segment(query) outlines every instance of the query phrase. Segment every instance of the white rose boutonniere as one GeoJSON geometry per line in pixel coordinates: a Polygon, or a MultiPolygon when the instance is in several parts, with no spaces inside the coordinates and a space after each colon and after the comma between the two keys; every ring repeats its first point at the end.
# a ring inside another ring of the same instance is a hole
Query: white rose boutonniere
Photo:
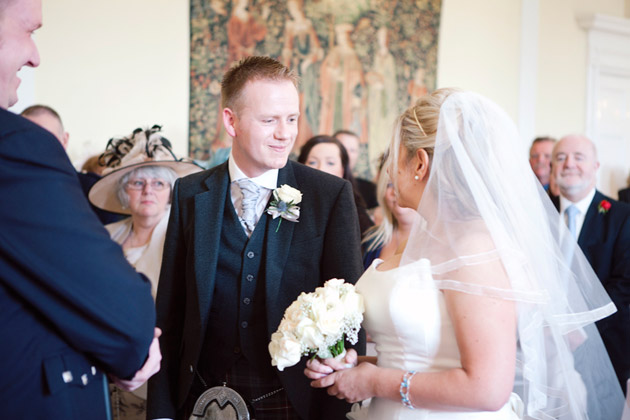
{"type": "Polygon", "coordinates": [[[276,366],[280,370],[297,364],[302,355],[309,355],[325,358],[340,356],[345,352],[344,343],[345,339],[352,344],[357,343],[359,330],[363,318],[364,306],[362,296],[356,292],[354,286],[339,279],[331,279],[311,293],[302,293],[287,309],[277,331],[272,336],[268,347],[272,360],[272,366],[276,366]]]}
{"type": "MultiPolygon", "coordinates": [[[[300,215],[300,208],[298,205],[302,200],[302,193],[298,190],[286,184],[285,184],[273,191],[273,199],[267,209],[267,213],[271,215],[275,219],[279,217],[293,222],[297,222],[300,215]]],[[[277,233],[282,220],[280,220],[276,229],[277,233]]]]}

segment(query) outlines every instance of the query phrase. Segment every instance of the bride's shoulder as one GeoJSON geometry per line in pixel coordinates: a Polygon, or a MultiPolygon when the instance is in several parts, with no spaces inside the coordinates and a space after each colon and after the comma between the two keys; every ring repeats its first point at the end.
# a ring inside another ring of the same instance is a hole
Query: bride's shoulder
{"type": "Polygon", "coordinates": [[[480,222],[469,226],[469,228],[463,231],[461,236],[458,237],[457,246],[459,249],[458,254],[465,254],[472,255],[489,252],[496,249],[496,245],[484,222],[480,222]]]}

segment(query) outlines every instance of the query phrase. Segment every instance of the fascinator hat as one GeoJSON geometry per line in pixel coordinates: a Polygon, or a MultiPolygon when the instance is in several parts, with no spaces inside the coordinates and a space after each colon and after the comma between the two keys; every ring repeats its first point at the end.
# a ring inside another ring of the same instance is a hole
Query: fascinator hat
{"type": "Polygon", "coordinates": [[[117,185],[121,178],[130,172],[141,167],[150,166],[160,166],[172,169],[179,178],[203,170],[193,162],[176,156],[172,150],[171,142],[163,136],[159,125],[155,125],[148,129],[137,128],[129,136],[120,138],[113,138],[109,140],[104,153],[99,158],[99,162],[106,167],[103,172],[103,177],[93,185],[89,193],[89,200],[95,206],[108,211],[124,214],[130,214],[129,209],[123,208],[117,196],[117,185]]]}
{"type": "Polygon", "coordinates": [[[582,252],[524,158],[517,128],[507,114],[493,102],[477,94],[447,89],[441,89],[414,104],[398,119],[390,153],[390,165],[397,165],[400,147],[410,148],[412,138],[431,156],[429,175],[417,210],[421,218],[413,227],[401,260],[401,266],[425,258],[431,262],[432,280],[436,288],[515,302],[517,313],[517,354],[514,391],[523,400],[526,419],[620,419],[624,404],[622,392],[595,323],[613,313],[616,309],[582,252]]]}

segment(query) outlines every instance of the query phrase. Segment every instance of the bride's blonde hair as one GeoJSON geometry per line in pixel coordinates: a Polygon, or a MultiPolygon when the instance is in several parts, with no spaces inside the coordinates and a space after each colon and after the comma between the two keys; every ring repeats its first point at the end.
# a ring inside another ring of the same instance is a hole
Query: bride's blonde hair
{"type": "Polygon", "coordinates": [[[401,146],[405,147],[409,157],[414,156],[419,149],[424,149],[431,159],[433,155],[440,112],[440,109],[447,97],[458,90],[453,88],[442,88],[422,97],[416,101],[416,103],[403,112],[397,121],[394,137],[394,145],[397,149],[401,146]]]}
{"type": "MultiPolygon", "coordinates": [[[[432,168],[441,108],[449,96],[462,90],[455,88],[442,88],[417,100],[415,104],[407,109],[397,120],[394,137],[390,151],[390,158],[389,163],[392,167],[392,182],[396,183],[395,178],[398,172],[398,161],[401,148],[405,148],[408,162],[421,149],[425,150],[429,158],[429,171],[432,168]]],[[[448,181],[442,180],[440,194],[456,197],[468,190],[466,180],[452,179],[448,181]]],[[[475,208],[468,203],[456,200],[450,200],[451,206],[447,209],[463,219],[475,219],[478,215],[475,208]]],[[[451,163],[452,155],[442,156],[442,168],[448,168],[451,163]]],[[[432,186],[434,190],[437,184],[433,182],[432,186]]],[[[433,193],[438,194],[437,190],[433,193]]]]}

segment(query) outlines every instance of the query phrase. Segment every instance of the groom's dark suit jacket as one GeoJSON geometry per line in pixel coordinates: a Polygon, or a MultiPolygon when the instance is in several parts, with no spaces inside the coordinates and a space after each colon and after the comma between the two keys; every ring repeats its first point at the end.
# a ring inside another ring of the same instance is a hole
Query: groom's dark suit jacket
{"type": "MultiPolygon", "coordinates": [[[[160,340],[163,357],[161,371],[149,381],[148,418],[175,417],[188,395],[200,359],[209,355],[200,353],[205,340],[216,284],[222,282],[239,282],[234,278],[217,278],[217,264],[226,203],[230,198],[228,162],[207,171],[180,179],[174,187],[171,214],[165,244],[157,301],[158,325],[164,330],[160,340]]],[[[264,270],[261,280],[264,286],[267,338],[277,329],[285,310],[303,291],[310,292],[330,278],[341,278],[354,283],[362,272],[359,226],[351,186],[347,181],[290,161],[279,171],[278,186],[287,184],[303,192],[298,223],[283,220],[278,228],[279,219],[272,220],[269,215],[263,214],[260,223],[267,217],[264,270]]],[[[303,373],[304,363],[303,359],[300,364],[277,373],[293,406],[303,419],[343,419],[350,406],[326,394],[324,390],[313,390],[303,373]]],[[[233,311],[238,311],[238,302],[234,301],[233,311]]],[[[363,351],[361,341],[358,350],[363,351]]]]}
{"type": "Polygon", "coordinates": [[[136,273],[126,260],[119,245],[110,240],[109,235],[92,211],[81,189],[76,173],[58,140],[42,128],[13,113],[0,109],[0,272],[0,419],[105,419],[109,402],[104,392],[102,369],[123,378],[132,376],[144,363],[153,334],[155,312],[149,281],[136,273]]]}
{"type": "MultiPolygon", "coordinates": [[[[596,191],[595,195],[585,216],[584,222],[578,239],[578,244],[612,300],[617,308],[617,312],[597,323],[601,335],[623,389],[626,389],[625,382],[630,376],[630,221],[630,206],[624,203],[619,202],[596,191]],[[611,203],[610,211],[601,213],[598,208],[602,200],[606,200],[611,203]]],[[[551,199],[559,210],[559,198],[551,199]]]]}

